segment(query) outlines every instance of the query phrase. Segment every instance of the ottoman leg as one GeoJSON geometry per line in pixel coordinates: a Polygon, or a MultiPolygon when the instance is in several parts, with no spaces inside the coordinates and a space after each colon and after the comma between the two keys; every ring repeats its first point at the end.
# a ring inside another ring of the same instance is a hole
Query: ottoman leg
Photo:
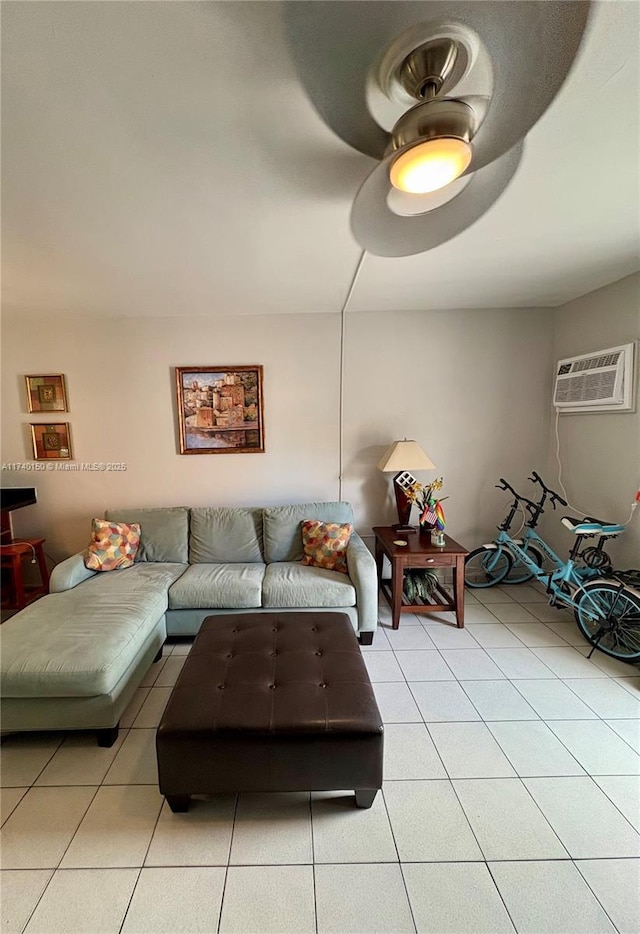
{"type": "Polygon", "coordinates": [[[180,813],[189,811],[190,801],[190,795],[167,795],[166,798],[168,805],[173,813],[180,813]]]}
{"type": "Polygon", "coordinates": [[[118,737],[119,728],[119,724],[116,724],[113,728],[100,729],[96,731],[96,735],[98,746],[106,748],[112,747],[118,737]]]}
{"type": "Polygon", "coordinates": [[[372,805],[378,789],[355,789],[356,806],[360,808],[370,808],[372,805]]]}

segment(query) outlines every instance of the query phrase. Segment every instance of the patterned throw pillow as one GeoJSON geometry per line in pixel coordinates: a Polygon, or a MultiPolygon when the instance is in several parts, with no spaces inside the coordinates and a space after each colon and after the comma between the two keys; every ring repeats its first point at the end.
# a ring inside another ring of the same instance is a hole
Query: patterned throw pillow
{"type": "Polygon", "coordinates": [[[140,542],[141,526],[135,523],[130,524],[118,523],[101,519],[92,519],[92,537],[85,559],[85,567],[97,571],[108,571],[130,567],[134,561],[140,542]]]}
{"type": "Polygon", "coordinates": [[[325,523],[315,520],[303,520],[302,525],[302,537],[304,554],[301,564],[314,566],[347,574],[346,550],[353,530],[353,524],[325,523]]]}

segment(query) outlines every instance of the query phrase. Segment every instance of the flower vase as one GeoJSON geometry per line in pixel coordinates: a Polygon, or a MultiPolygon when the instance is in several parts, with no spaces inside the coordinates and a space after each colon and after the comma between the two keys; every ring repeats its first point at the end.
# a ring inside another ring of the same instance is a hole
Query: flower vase
{"type": "Polygon", "coordinates": [[[432,528],[430,535],[431,539],[431,544],[436,547],[444,547],[446,543],[444,531],[436,528],[432,528]]]}

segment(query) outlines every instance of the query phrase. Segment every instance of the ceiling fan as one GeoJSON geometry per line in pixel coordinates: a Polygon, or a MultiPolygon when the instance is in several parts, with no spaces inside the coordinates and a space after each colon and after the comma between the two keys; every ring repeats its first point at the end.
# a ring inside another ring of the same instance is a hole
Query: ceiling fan
{"type": "Polygon", "coordinates": [[[290,49],[305,91],[323,120],[345,142],[379,162],[358,190],[351,212],[351,229],[359,245],[379,256],[404,256],[426,251],[456,236],[486,212],[506,188],[520,164],[525,136],[554,99],[569,72],[587,28],[591,3],[587,0],[357,0],[288,0],[283,7],[290,49]]]}

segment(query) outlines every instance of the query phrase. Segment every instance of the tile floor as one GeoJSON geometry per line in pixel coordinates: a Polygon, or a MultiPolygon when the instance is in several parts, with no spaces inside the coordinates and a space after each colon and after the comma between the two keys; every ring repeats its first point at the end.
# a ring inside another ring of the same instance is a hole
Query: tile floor
{"type": "Polygon", "coordinates": [[[165,646],[164,658],[152,667],[125,715],[119,740],[112,749],[100,749],[91,734],[10,736],[2,746],[2,934],[133,934],[206,932],[216,934],[392,934],[396,932],[562,934],[640,930],[640,670],[589,652],[569,614],[550,609],[539,589],[522,586],[468,593],[465,630],[457,630],[450,616],[404,616],[399,631],[390,630],[390,613],[381,600],[381,624],[372,647],[363,650],[385,723],[385,785],[370,811],[355,809],[350,793],[225,796],[195,800],[188,815],[172,815],[156,788],[154,730],[189,647],[184,643],[165,646]]]}

